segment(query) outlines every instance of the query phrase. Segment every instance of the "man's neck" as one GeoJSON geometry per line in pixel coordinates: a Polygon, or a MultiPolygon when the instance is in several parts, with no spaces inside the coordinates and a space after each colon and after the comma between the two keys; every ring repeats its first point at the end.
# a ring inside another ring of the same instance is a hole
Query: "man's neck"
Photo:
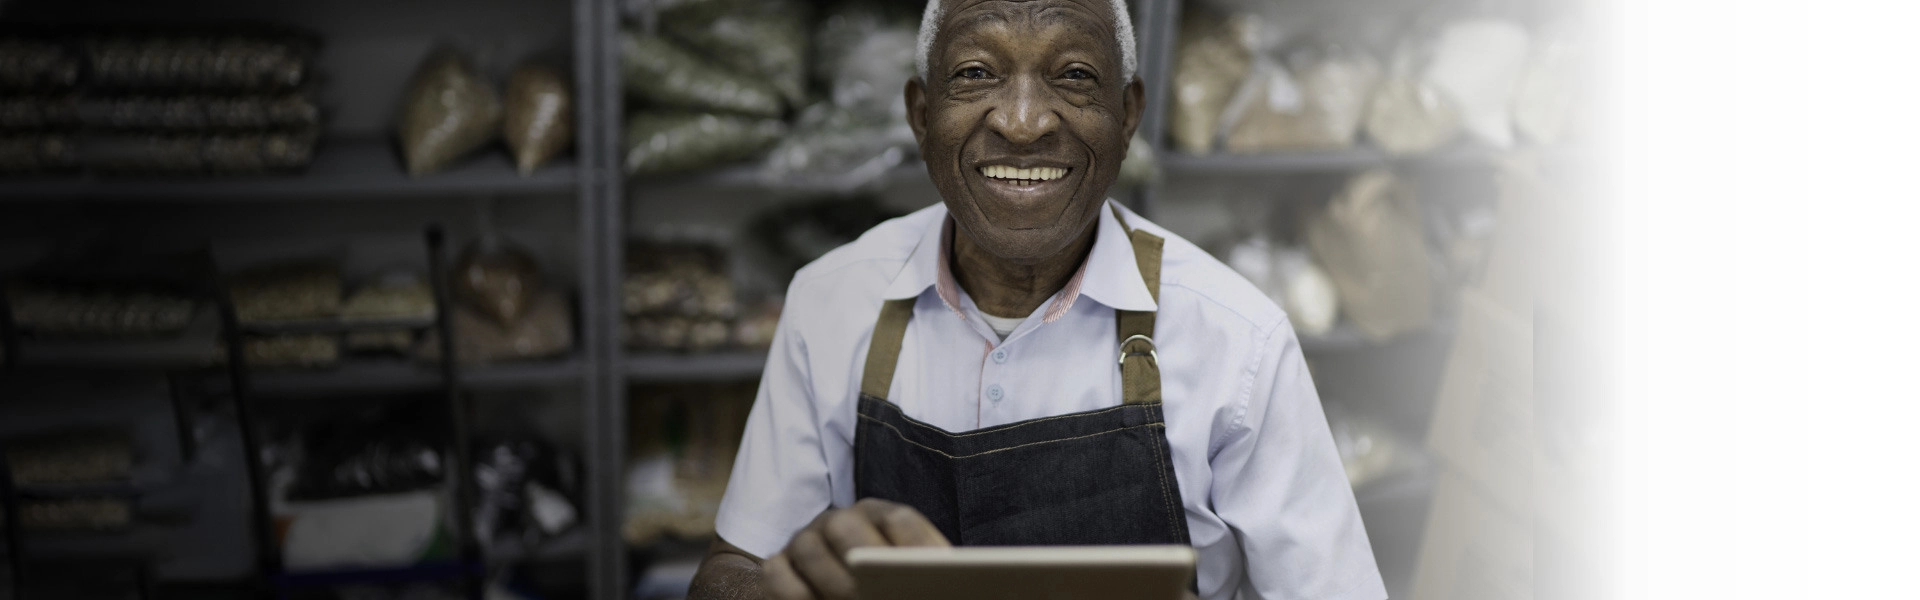
{"type": "Polygon", "coordinates": [[[996,257],[979,246],[962,230],[956,227],[952,239],[950,268],[956,281],[969,295],[980,310],[989,315],[1008,318],[1026,317],[1067,285],[1091,252],[1097,228],[1097,220],[1078,238],[1055,256],[1033,264],[1020,264],[996,257]]]}

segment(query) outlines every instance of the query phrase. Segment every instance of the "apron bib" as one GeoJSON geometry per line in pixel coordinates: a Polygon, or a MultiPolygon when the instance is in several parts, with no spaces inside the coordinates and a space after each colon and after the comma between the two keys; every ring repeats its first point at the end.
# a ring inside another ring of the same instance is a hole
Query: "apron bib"
{"type": "MultiPolygon", "coordinates": [[[[1123,402],[1118,406],[955,433],[910,418],[886,399],[916,298],[886,301],[875,328],[863,376],[854,446],[854,481],[856,498],[877,498],[910,505],[920,511],[955,545],[1039,545],[1190,544],[1188,530],[1165,430],[1158,365],[1152,339],[1154,311],[1116,311],[1123,402]]],[[[1146,232],[1127,228],[1142,277],[1157,303],[1162,239],[1146,232]]]]}

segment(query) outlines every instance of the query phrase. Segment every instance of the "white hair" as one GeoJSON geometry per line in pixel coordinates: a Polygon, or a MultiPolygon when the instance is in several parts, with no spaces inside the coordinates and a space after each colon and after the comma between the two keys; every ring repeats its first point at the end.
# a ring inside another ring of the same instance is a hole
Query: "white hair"
{"type": "MultiPolygon", "coordinates": [[[[1131,81],[1136,72],[1137,63],[1135,34],[1125,0],[1109,0],[1114,14],[1114,27],[1122,64],[1123,81],[1131,81]]],[[[917,73],[924,82],[929,79],[929,61],[934,40],[945,15],[944,0],[928,0],[918,34],[916,60],[917,73]]]]}

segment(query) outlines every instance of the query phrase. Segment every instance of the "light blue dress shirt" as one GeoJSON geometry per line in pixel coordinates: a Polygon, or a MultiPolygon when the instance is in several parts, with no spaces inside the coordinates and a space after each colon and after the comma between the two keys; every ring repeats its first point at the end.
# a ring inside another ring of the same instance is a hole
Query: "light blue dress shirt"
{"type": "Polygon", "coordinates": [[[1166,238],[1159,305],[1145,287],[1121,222],[1102,209],[1093,250],[1075,280],[1000,341],[946,270],[947,210],[939,204],[882,224],[802,269],[794,279],[717,520],[719,536],[763,559],[782,550],[791,536],[825,509],[853,504],[852,458],[857,401],[869,340],[883,300],[918,297],[888,398],[915,419],[955,432],[1114,406],[1121,402],[1114,309],[1157,310],[1156,341],[1170,445],[1193,546],[1199,551],[1198,588],[1203,598],[1380,599],[1386,596],[1368,540],[1297,340],[1283,311],[1245,279],[1194,245],[1127,211],[1126,224],[1166,238]]]}

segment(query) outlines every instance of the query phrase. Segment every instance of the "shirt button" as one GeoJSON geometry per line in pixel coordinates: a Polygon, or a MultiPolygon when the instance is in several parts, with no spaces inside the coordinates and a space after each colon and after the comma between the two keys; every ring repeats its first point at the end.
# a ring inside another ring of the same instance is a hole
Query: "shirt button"
{"type": "Polygon", "coordinates": [[[1000,401],[1004,396],[1004,391],[1001,386],[997,384],[992,384],[986,390],[986,394],[989,399],[996,402],[1000,401]]]}
{"type": "Polygon", "coordinates": [[[996,349],[991,355],[993,362],[1003,364],[1007,361],[1008,355],[1007,351],[1003,349],[996,349]]]}

